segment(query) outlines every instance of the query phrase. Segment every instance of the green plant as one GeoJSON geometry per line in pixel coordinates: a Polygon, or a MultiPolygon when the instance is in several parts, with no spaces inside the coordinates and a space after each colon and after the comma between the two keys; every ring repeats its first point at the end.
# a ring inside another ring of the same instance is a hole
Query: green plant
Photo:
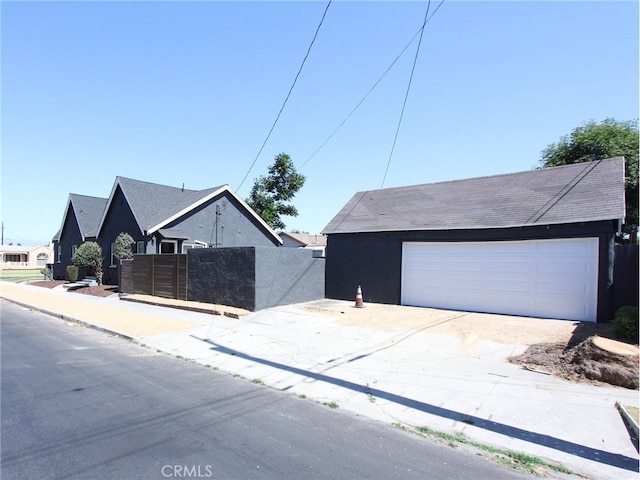
{"type": "Polygon", "coordinates": [[[135,242],[129,233],[121,232],[116,238],[113,245],[113,254],[116,259],[128,259],[133,258],[132,246],[136,243],[135,242]]]}
{"type": "Polygon", "coordinates": [[[325,405],[329,407],[330,408],[335,409],[339,408],[339,404],[337,402],[333,401],[329,402],[323,402],[323,405],[325,405]]]}
{"type": "Polygon", "coordinates": [[[66,269],[66,275],[67,279],[70,283],[74,283],[77,281],[78,277],[78,267],[74,265],[68,265],[66,269]]]}
{"type": "Polygon", "coordinates": [[[619,309],[616,313],[612,323],[612,330],[615,336],[622,339],[632,341],[638,343],[639,336],[638,321],[638,307],[624,306],[619,309]]]}
{"type": "MultiPolygon", "coordinates": [[[[498,448],[478,442],[470,440],[461,432],[457,432],[453,434],[437,431],[425,426],[419,426],[414,428],[413,432],[423,436],[434,438],[439,441],[443,441],[452,447],[456,447],[461,444],[472,446],[488,454],[488,458],[493,460],[502,465],[518,471],[524,471],[537,476],[543,476],[549,470],[571,475],[573,473],[570,469],[558,464],[547,462],[539,458],[522,453],[498,448]]],[[[395,423],[394,426],[406,431],[407,429],[399,423],[395,423]]]]}
{"type": "Polygon", "coordinates": [[[72,263],[79,268],[83,268],[91,275],[95,275],[97,280],[98,284],[102,284],[102,265],[103,259],[102,254],[102,250],[99,244],[95,242],[85,242],[77,249],[72,259],[72,263]]]}

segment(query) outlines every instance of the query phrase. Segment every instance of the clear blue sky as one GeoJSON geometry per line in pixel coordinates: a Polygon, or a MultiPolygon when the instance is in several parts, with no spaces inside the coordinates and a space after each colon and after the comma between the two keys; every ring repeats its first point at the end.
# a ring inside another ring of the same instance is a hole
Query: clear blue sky
{"type": "MultiPolygon", "coordinates": [[[[59,228],[69,193],[108,197],[116,175],[197,190],[229,183],[245,199],[256,176],[264,174],[278,152],[288,152],[308,180],[294,201],[301,215],[285,219],[288,228],[318,233],[357,191],[381,188],[417,45],[417,39],[333,138],[310,160],[306,162],[370,89],[421,27],[428,2],[382,2],[334,1],[278,124],[243,186],[237,190],[259,150],[283,102],[328,2],[203,2],[1,2],[2,161],[1,194],[5,243],[46,244],[59,228]]],[[[433,16],[425,29],[401,128],[384,186],[392,187],[528,170],[537,165],[542,150],[587,120],[638,118],[638,2],[465,1],[447,0],[433,16]]]]}

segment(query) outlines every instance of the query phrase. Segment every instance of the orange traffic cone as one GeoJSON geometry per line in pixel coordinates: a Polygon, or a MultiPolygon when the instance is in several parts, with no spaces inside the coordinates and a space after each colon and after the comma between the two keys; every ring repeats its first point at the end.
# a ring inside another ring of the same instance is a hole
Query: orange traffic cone
{"type": "Polygon", "coordinates": [[[355,307],[360,308],[364,307],[363,300],[363,298],[361,288],[362,287],[358,286],[355,301],[355,307]]]}

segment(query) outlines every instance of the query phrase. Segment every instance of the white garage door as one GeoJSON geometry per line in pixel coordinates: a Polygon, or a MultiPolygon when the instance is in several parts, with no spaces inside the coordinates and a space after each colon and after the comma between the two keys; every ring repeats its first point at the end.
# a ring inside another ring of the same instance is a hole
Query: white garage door
{"type": "Polygon", "coordinates": [[[598,238],[580,238],[574,239],[495,242],[469,242],[427,243],[407,242],[403,244],[401,304],[428,307],[596,322],[598,262],[598,238]]]}

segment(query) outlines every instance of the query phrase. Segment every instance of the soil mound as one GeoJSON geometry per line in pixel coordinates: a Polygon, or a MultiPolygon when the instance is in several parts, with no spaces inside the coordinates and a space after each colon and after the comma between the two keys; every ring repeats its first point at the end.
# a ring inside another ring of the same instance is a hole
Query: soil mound
{"type": "Polygon", "coordinates": [[[594,383],[603,383],[637,390],[639,386],[639,359],[637,346],[632,346],[609,340],[596,336],[592,336],[572,347],[563,342],[538,344],[530,346],[522,355],[510,357],[509,361],[526,369],[556,376],[572,381],[594,383]]]}

